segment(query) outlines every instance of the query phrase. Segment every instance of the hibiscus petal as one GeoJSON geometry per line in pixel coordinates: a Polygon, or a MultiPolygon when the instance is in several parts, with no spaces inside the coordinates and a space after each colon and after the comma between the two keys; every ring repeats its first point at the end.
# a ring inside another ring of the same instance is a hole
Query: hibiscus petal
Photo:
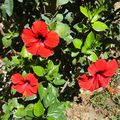
{"type": "Polygon", "coordinates": [[[97,71],[97,72],[101,72],[106,70],[107,66],[107,64],[106,60],[102,59],[100,59],[96,61],[95,64],[97,71]]]}
{"type": "Polygon", "coordinates": [[[21,74],[17,73],[15,75],[14,73],[11,77],[12,83],[15,84],[24,84],[24,79],[21,74]]]}
{"type": "Polygon", "coordinates": [[[34,36],[36,35],[31,31],[33,30],[26,28],[25,29],[24,28],[21,36],[23,41],[25,45],[29,45],[32,44],[32,43],[37,41],[36,37],[38,36],[34,36]]]}
{"type": "Polygon", "coordinates": [[[51,49],[47,48],[44,44],[40,44],[40,46],[38,48],[37,55],[40,55],[41,57],[48,58],[48,57],[53,55],[54,53],[55,52],[51,49]]]}
{"type": "Polygon", "coordinates": [[[16,90],[17,92],[22,93],[24,92],[23,85],[16,84],[18,85],[12,85],[12,88],[16,90]]]}
{"type": "Polygon", "coordinates": [[[101,87],[105,87],[109,84],[110,80],[110,78],[104,78],[104,77],[100,75],[88,76],[84,74],[85,75],[83,75],[79,78],[78,83],[80,87],[86,90],[88,90],[92,92],[100,88],[101,87]]]}
{"type": "Polygon", "coordinates": [[[29,96],[33,96],[35,94],[29,90],[31,89],[27,89],[23,92],[23,96],[28,97],[29,96]]]}
{"type": "Polygon", "coordinates": [[[32,31],[37,35],[43,35],[41,36],[45,37],[47,33],[48,32],[46,23],[43,21],[37,20],[39,21],[35,21],[32,26],[32,31]]]}
{"type": "Polygon", "coordinates": [[[28,73],[25,78],[25,80],[29,81],[30,82],[30,86],[37,86],[38,88],[38,81],[34,75],[30,73],[28,73]]]}
{"type": "Polygon", "coordinates": [[[118,64],[116,60],[114,59],[112,60],[107,62],[107,68],[105,72],[102,74],[107,77],[112,77],[118,68],[118,64]]]}
{"type": "Polygon", "coordinates": [[[37,94],[38,86],[33,86],[35,87],[30,87],[31,92],[35,94],[36,92],[37,94]]]}
{"type": "Polygon", "coordinates": [[[81,76],[78,81],[79,86],[84,89],[89,90],[92,85],[92,81],[91,80],[93,79],[89,80],[89,76],[88,76],[85,74],[81,76]]]}
{"type": "Polygon", "coordinates": [[[100,74],[98,80],[99,78],[99,83],[100,87],[105,87],[109,84],[110,80],[110,78],[109,77],[105,77],[101,75],[100,74]]]}
{"type": "Polygon", "coordinates": [[[90,78],[93,82],[93,84],[92,84],[90,89],[88,90],[93,91],[94,91],[98,89],[99,87],[100,89],[100,87],[97,77],[95,76],[97,75],[93,76],[90,78]]]}
{"type": "Polygon", "coordinates": [[[34,43],[28,46],[26,46],[27,51],[31,53],[33,55],[37,55],[37,53],[39,46],[40,46],[38,42],[34,43]]]}
{"type": "Polygon", "coordinates": [[[93,63],[94,64],[90,64],[90,67],[89,65],[88,69],[89,75],[90,73],[93,77],[96,73],[97,71],[95,64],[93,63]]]}
{"type": "Polygon", "coordinates": [[[54,31],[50,31],[46,36],[44,43],[47,47],[52,48],[56,47],[59,43],[60,39],[59,41],[59,37],[58,34],[54,31]]]}
{"type": "Polygon", "coordinates": [[[88,68],[88,72],[93,76],[98,72],[102,72],[106,70],[107,66],[107,62],[103,59],[101,59],[97,60],[94,64],[93,62],[88,68]]]}

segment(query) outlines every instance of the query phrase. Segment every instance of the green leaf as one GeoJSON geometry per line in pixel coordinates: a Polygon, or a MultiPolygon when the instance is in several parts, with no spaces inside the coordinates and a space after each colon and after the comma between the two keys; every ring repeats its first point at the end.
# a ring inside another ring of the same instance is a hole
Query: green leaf
{"type": "Polygon", "coordinates": [[[57,14],[56,16],[56,20],[61,22],[63,19],[63,15],[61,14],[57,14]]]}
{"type": "Polygon", "coordinates": [[[92,16],[90,10],[86,7],[80,6],[80,10],[82,14],[83,13],[87,18],[91,19],[92,16]]]}
{"type": "Polygon", "coordinates": [[[76,65],[77,61],[77,59],[75,57],[72,61],[72,64],[75,65],[76,65]]]}
{"type": "Polygon", "coordinates": [[[49,59],[48,63],[46,71],[47,71],[47,75],[44,76],[47,78],[48,82],[49,81],[53,79],[53,77],[57,75],[59,70],[60,62],[58,65],[54,65],[54,63],[50,60],[49,59]]]}
{"type": "Polygon", "coordinates": [[[18,108],[15,113],[15,117],[18,118],[24,118],[22,117],[26,116],[26,112],[23,106],[22,106],[18,108]]]}
{"type": "Polygon", "coordinates": [[[34,73],[38,76],[44,76],[45,72],[44,68],[40,66],[32,66],[34,73]]]}
{"type": "Polygon", "coordinates": [[[38,102],[34,104],[34,115],[38,117],[44,114],[44,108],[40,100],[38,102]]]}
{"type": "Polygon", "coordinates": [[[24,1],[22,0],[17,0],[22,3],[24,1]]]}
{"type": "Polygon", "coordinates": [[[13,34],[13,38],[20,36],[19,35],[19,33],[18,32],[14,32],[13,34]]]}
{"type": "Polygon", "coordinates": [[[80,49],[81,49],[82,41],[81,40],[76,38],[76,39],[73,40],[73,44],[75,48],[80,49]]]}
{"type": "Polygon", "coordinates": [[[73,26],[78,32],[83,33],[81,32],[85,33],[89,30],[86,26],[86,25],[78,23],[73,26]]]}
{"type": "Polygon", "coordinates": [[[106,31],[104,30],[108,29],[108,27],[105,23],[98,21],[97,21],[92,24],[92,28],[96,31],[100,32],[101,31],[106,31]]]}
{"type": "Polygon", "coordinates": [[[84,46],[82,48],[82,53],[87,53],[87,50],[91,49],[92,48],[93,48],[95,40],[95,37],[93,32],[91,31],[87,36],[85,43],[84,41],[84,46]]]}
{"type": "Polygon", "coordinates": [[[5,1],[4,3],[6,12],[10,17],[13,13],[13,7],[14,5],[13,0],[5,0],[5,1]]]}
{"type": "Polygon", "coordinates": [[[76,57],[79,53],[80,52],[72,52],[71,55],[72,57],[76,57]]]}
{"type": "Polygon", "coordinates": [[[67,119],[64,113],[65,108],[64,104],[60,103],[56,103],[52,104],[48,109],[48,113],[47,116],[55,119],[52,120],[67,120],[67,119]]]}
{"type": "Polygon", "coordinates": [[[12,56],[12,62],[19,65],[20,63],[20,59],[19,61],[18,56],[12,56]]]}
{"type": "Polygon", "coordinates": [[[23,70],[22,75],[24,78],[27,74],[27,72],[25,71],[24,72],[23,70]]]}
{"type": "Polygon", "coordinates": [[[56,5],[57,7],[68,3],[68,2],[72,0],[57,0],[56,5]]]}
{"type": "MultiPolygon", "coordinates": [[[[96,15],[94,14],[99,14],[106,9],[105,5],[101,5],[98,9],[95,9],[93,14],[96,15]]],[[[100,0],[100,1],[101,1],[102,0],[100,0]]]]}
{"type": "Polygon", "coordinates": [[[71,31],[70,32],[70,27],[68,25],[61,22],[57,22],[55,30],[62,39],[63,37],[63,39],[69,35],[71,31]]]}
{"type": "Polygon", "coordinates": [[[23,46],[21,52],[22,57],[31,59],[32,58],[32,54],[27,51],[25,46],[23,46]]]}
{"type": "Polygon", "coordinates": [[[52,94],[57,97],[59,96],[58,89],[55,87],[50,83],[48,85],[47,91],[51,94],[52,94]]]}
{"type": "Polygon", "coordinates": [[[11,46],[12,42],[12,40],[9,34],[6,34],[2,39],[3,46],[6,48],[11,46]]]}
{"type": "Polygon", "coordinates": [[[94,16],[93,17],[91,21],[91,23],[93,23],[97,21],[100,17],[101,16],[97,14],[94,16]]]}
{"type": "Polygon", "coordinates": [[[50,60],[48,60],[47,69],[48,71],[52,69],[54,67],[54,63],[50,60]]]}
{"type": "Polygon", "coordinates": [[[55,97],[52,93],[50,94],[49,94],[43,98],[43,101],[44,105],[46,108],[54,103],[58,102],[58,100],[56,96],[55,97]]]}
{"type": "Polygon", "coordinates": [[[83,28],[82,24],[78,23],[73,26],[78,32],[82,33],[83,29],[83,28]]]}
{"type": "Polygon", "coordinates": [[[73,20],[73,16],[72,15],[73,13],[72,12],[68,12],[68,13],[65,17],[65,18],[70,24],[73,20]]]}
{"type": "Polygon", "coordinates": [[[47,116],[47,120],[57,120],[53,117],[49,116],[48,118],[47,116]]]}
{"type": "Polygon", "coordinates": [[[47,94],[47,89],[43,87],[42,83],[39,83],[38,93],[40,97],[41,101],[47,94]]]}
{"type": "Polygon", "coordinates": [[[86,40],[84,44],[87,48],[91,48],[95,40],[95,37],[93,32],[91,31],[87,36],[86,40]]]}
{"type": "Polygon", "coordinates": [[[10,116],[10,113],[8,113],[4,114],[2,117],[1,115],[1,120],[9,120],[10,116]]]}
{"type": "Polygon", "coordinates": [[[35,94],[32,96],[27,97],[23,100],[26,101],[35,100],[37,97],[37,95],[35,94]]]}
{"type": "Polygon", "coordinates": [[[48,93],[43,99],[44,106],[47,108],[49,106],[56,102],[58,102],[57,96],[58,97],[59,96],[58,91],[58,89],[53,86],[53,85],[49,83],[48,85],[47,92],[48,93]]]}
{"type": "Polygon", "coordinates": [[[28,107],[25,108],[26,114],[26,116],[33,117],[34,117],[33,110],[34,108],[34,104],[30,104],[26,106],[28,107]]]}
{"type": "Polygon", "coordinates": [[[62,79],[60,74],[59,74],[55,76],[53,82],[55,85],[63,85],[66,81],[63,79],[62,79]]]}
{"type": "Polygon", "coordinates": [[[53,83],[56,85],[63,85],[66,81],[63,79],[55,79],[54,81],[53,79],[53,83]]]}
{"type": "Polygon", "coordinates": [[[87,54],[91,54],[88,56],[88,59],[92,61],[93,62],[95,62],[98,58],[96,54],[92,51],[88,50],[87,53],[87,54]]]}

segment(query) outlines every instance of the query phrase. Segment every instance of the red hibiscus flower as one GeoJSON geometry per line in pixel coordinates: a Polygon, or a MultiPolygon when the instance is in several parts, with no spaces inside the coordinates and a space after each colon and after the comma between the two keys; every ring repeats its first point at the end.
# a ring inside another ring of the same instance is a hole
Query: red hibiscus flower
{"type": "Polygon", "coordinates": [[[117,64],[116,60],[114,60],[108,61],[108,62],[103,59],[101,59],[97,60],[94,64],[93,62],[88,68],[88,71],[91,76],[88,76],[85,74],[79,77],[78,83],[81,88],[88,90],[93,91],[101,87],[105,87],[109,84],[110,80],[110,79],[114,74],[118,68],[118,64],[117,64]]]}
{"type": "Polygon", "coordinates": [[[39,56],[44,57],[46,58],[54,54],[53,48],[55,48],[59,43],[59,38],[58,34],[54,31],[48,31],[46,23],[43,21],[37,20],[39,21],[35,21],[33,24],[31,29],[27,28],[24,28],[21,36],[24,43],[28,52],[29,52],[33,55],[41,55],[39,56]]]}
{"type": "Polygon", "coordinates": [[[21,74],[17,73],[18,74],[14,74],[11,76],[12,84],[13,82],[12,88],[16,90],[18,92],[22,94],[24,94],[22,95],[26,97],[27,96],[32,96],[37,93],[38,87],[38,82],[34,75],[30,73],[27,74],[25,78],[23,78],[21,74]]]}

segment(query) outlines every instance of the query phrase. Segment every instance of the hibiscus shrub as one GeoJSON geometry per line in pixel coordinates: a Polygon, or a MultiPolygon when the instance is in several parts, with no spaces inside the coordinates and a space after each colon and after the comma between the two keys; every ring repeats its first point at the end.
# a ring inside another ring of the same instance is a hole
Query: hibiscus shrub
{"type": "MultiPolygon", "coordinates": [[[[33,1],[25,0],[4,0],[0,2],[0,36],[1,40],[0,49],[0,74],[1,78],[0,89],[0,120],[17,119],[30,120],[34,119],[61,120],[67,120],[66,111],[71,106],[75,96],[79,96],[80,90],[89,91],[94,93],[99,92],[100,88],[104,91],[108,91],[111,94],[118,94],[117,86],[111,84],[111,80],[118,68],[119,56],[119,47],[120,43],[119,38],[120,29],[119,17],[119,8],[113,8],[116,1],[108,0],[95,0],[91,1],[83,0],[58,0],[54,1],[50,0],[31,0],[33,1]]],[[[112,81],[116,84],[115,80],[112,81]]]]}

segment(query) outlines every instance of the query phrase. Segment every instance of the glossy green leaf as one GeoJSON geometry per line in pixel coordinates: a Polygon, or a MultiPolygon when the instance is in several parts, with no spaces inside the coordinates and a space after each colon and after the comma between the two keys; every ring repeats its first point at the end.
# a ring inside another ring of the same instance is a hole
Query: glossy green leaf
{"type": "Polygon", "coordinates": [[[48,112],[47,116],[54,118],[56,120],[67,120],[67,119],[64,113],[65,108],[64,104],[60,103],[55,103],[53,104],[48,108],[48,112]]]}
{"type": "Polygon", "coordinates": [[[26,116],[33,117],[34,117],[33,110],[34,108],[34,104],[30,104],[26,106],[28,107],[25,108],[26,114],[26,116]]]}
{"type": "Polygon", "coordinates": [[[22,3],[24,1],[22,0],[17,0],[22,3]]]}
{"type": "Polygon", "coordinates": [[[82,33],[83,29],[83,28],[82,24],[78,23],[73,26],[78,32],[82,33]]]}
{"type": "Polygon", "coordinates": [[[94,46],[95,38],[94,34],[95,33],[91,32],[87,35],[86,41],[85,41],[83,46],[82,49],[82,53],[88,53],[86,52],[94,46]]]}
{"type": "Polygon", "coordinates": [[[42,83],[39,83],[38,93],[40,97],[41,101],[47,94],[47,89],[43,87],[42,83]]]}
{"type": "Polygon", "coordinates": [[[92,28],[96,31],[100,32],[101,31],[106,31],[104,30],[108,29],[108,27],[105,23],[98,21],[97,21],[92,24],[92,28]]]}
{"type": "Polygon", "coordinates": [[[72,52],[71,55],[72,57],[76,57],[79,53],[80,52],[72,52]]]}
{"type": "Polygon", "coordinates": [[[87,36],[85,43],[84,42],[84,47],[87,49],[93,48],[92,47],[95,40],[95,37],[93,32],[90,32],[87,36]]]}
{"type": "Polygon", "coordinates": [[[59,96],[58,91],[58,89],[53,86],[53,85],[49,83],[48,86],[47,90],[47,94],[43,99],[44,106],[47,108],[49,106],[56,102],[58,102],[57,96],[58,97],[59,96]]]}
{"type": "Polygon", "coordinates": [[[47,66],[47,70],[46,68],[47,74],[44,76],[46,77],[48,81],[53,80],[54,76],[56,76],[58,74],[60,63],[58,65],[54,65],[54,63],[50,60],[49,59],[47,66]]]}
{"type": "Polygon", "coordinates": [[[13,32],[13,36],[12,37],[14,38],[19,36],[19,33],[17,32],[13,32]]]}
{"type": "Polygon", "coordinates": [[[63,37],[63,39],[69,35],[71,31],[70,32],[70,27],[68,25],[61,22],[57,22],[55,30],[62,39],[63,37]]]}
{"type": "Polygon", "coordinates": [[[95,37],[93,32],[90,32],[87,36],[85,43],[85,45],[87,48],[91,48],[95,40],[95,37]]]}
{"type": "Polygon", "coordinates": [[[50,116],[46,118],[48,119],[46,120],[56,120],[54,117],[50,116]]]}
{"type": "Polygon", "coordinates": [[[10,113],[8,113],[4,114],[2,117],[1,115],[1,120],[9,120],[10,116],[10,113]]]}
{"type": "Polygon", "coordinates": [[[27,72],[25,71],[24,72],[23,70],[22,75],[24,78],[27,74],[27,72]]]}
{"type": "Polygon", "coordinates": [[[81,50],[82,53],[86,53],[87,51],[87,49],[84,45],[81,50]]]}
{"type": "Polygon", "coordinates": [[[37,96],[35,93],[33,96],[30,96],[26,97],[24,101],[27,101],[34,100],[38,97],[37,96]]]}
{"type": "Polygon", "coordinates": [[[6,48],[11,46],[12,42],[12,40],[9,34],[6,34],[2,39],[3,46],[6,48]]]}
{"type": "Polygon", "coordinates": [[[94,52],[89,50],[88,52],[87,50],[87,54],[89,54],[88,59],[92,61],[93,62],[95,62],[98,58],[98,57],[94,52]]]}
{"type": "Polygon", "coordinates": [[[61,22],[63,19],[63,15],[61,14],[57,14],[56,16],[56,20],[61,22]]]}
{"type": "Polygon", "coordinates": [[[58,100],[56,96],[55,96],[51,93],[50,95],[50,92],[45,98],[44,96],[43,100],[44,105],[46,108],[54,103],[58,102],[58,100]]]}
{"type": "Polygon", "coordinates": [[[73,26],[78,32],[83,33],[81,32],[85,33],[89,30],[86,26],[86,25],[78,23],[73,26]]]}
{"type": "Polygon", "coordinates": [[[82,41],[81,40],[76,38],[76,39],[73,40],[73,44],[75,48],[80,49],[81,49],[82,41]]]}
{"type": "Polygon", "coordinates": [[[38,76],[44,76],[45,72],[44,68],[40,66],[32,66],[34,73],[38,76]]]}
{"type": "Polygon", "coordinates": [[[65,18],[70,24],[74,19],[72,15],[73,13],[72,12],[68,12],[68,13],[65,17],[65,18]]]}
{"type": "Polygon", "coordinates": [[[16,64],[20,64],[20,59],[19,61],[18,56],[12,56],[12,62],[16,64]]]}
{"type": "Polygon", "coordinates": [[[19,118],[24,118],[22,117],[26,116],[26,112],[23,106],[22,106],[18,108],[15,113],[15,117],[21,119],[19,118]]]}
{"type": "Polygon", "coordinates": [[[58,89],[55,87],[50,83],[48,85],[47,91],[51,94],[52,94],[57,97],[59,96],[58,89]]]}
{"type": "Polygon", "coordinates": [[[47,69],[47,70],[51,70],[54,66],[54,63],[50,60],[48,60],[47,69]]]}
{"type": "Polygon", "coordinates": [[[4,3],[6,12],[10,17],[13,13],[14,1],[12,0],[5,0],[5,1],[4,3]]]}
{"type": "Polygon", "coordinates": [[[88,17],[90,20],[92,16],[90,10],[86,7],[80,6],[80,10],[82,14],[83,13],[86,17],[88,17]]]}
{"type": "Polygon", "coordinates": [[[57,0],[56,5],[57,7],[68,3],[68,2],[72,0],[57,0]]]}
{"type": "Polygon", "coordinates": [[[40,100],[38,102],[34,104],[34,115],[38,117],[44,114],[44,108],[40,100]]]}
{"type": "Polygon", "coordinates": [[[22,57],[31,59],[32,58],[32,54],[27,51],[25,46],[23,46],[21,52],[22,57]]]}
{"type": "Polygon", "coordinates": [[[91,23],[93,23],[97,21],[100,17],[101,16],[97,14],[95,15],[94,15],[91,21],[91,23]]]}
{"type": "Polygon", "coordinates": [[[58,75],[54,77],[53,83],[56,85],[63,85],[66,81],[63,79],[62,79],[60,74],[58,74],[58,75]]]}

